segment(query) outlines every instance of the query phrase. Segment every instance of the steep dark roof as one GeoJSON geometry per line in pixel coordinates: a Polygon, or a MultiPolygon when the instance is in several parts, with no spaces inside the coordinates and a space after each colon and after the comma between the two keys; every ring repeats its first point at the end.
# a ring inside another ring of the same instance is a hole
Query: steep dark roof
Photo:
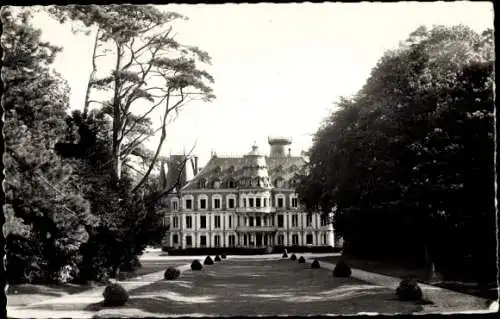
{"type": "MultiPolygon", "coordinates": [[[[185,191],[187,190],[198,189],[199,182],[204,178],[207,183],[207,188],[212,188],[212,182],[219,179],[222,183],[221,188],[229,188],[228,184],[230,180],[237,182],[243,175],[243,168],[250,164],[251,159],[247,157],[221,157],[213,156],[201,171],[181,189],[185,191]]],[[[286,185],[294,175],[300,173],[305,163],[304,159],[299,156],[287,156],[283,157],[265,157],[267,168],[271,183],[274,185],[276,179],[282,177],[286,185]]]]}

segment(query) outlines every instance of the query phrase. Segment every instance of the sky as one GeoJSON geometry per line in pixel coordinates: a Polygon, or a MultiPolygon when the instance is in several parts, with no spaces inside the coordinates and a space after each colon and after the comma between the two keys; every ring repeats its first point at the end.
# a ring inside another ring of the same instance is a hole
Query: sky
{"type": "MultiPolygon", "coordinates": [[[[205,68],[216,79],[212,87],[217,98],[211,103],[196,101],[185,106],[176,119],[169,127],[162,155],[181,154],[195,146],[193,153],[199,157],[201,166],[209,160],[212,150],[219,156],[226,154],[239,155],[249,152],[255,142],[265,154],[269,151],[267,136],[286,136],[292,138],[292,155],[299,155],[312,145],[312,136],[318,129],[323,119],[331,113],[340,97],[353,95],[362,87],[376,63],[387,50],[394,48],[419,26],[448,25],[465,24],[479,32],[493,27],[493,7],[489,2],[449,2],[352,3],[246,4],[190,5],[158,5],[163,10],[177,12],[190,18],[175,27],[176,40],[184,44],[195,45],[208,52],[212,59],[212,64],[205,68]]],[[[68,82],[71,88],[70,105],[71,109],[82,109],[87,82],[91,69],[93,37],[72,33],[69,25],[61,25],[43,14],[35,16],[34,25],[42,29],[42,38],[63,47],[53,66],[68,82]]],[[[159,138],[151,138],[148,146],[154,148],[159,138]]],[[[159,117],[155,115],[152,122],[159,123],[159,117]]]]}

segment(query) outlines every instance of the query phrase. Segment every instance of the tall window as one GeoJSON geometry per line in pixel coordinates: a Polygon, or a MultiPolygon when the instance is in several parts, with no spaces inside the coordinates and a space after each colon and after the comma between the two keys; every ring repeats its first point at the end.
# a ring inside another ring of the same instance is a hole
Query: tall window
{"type": "Polygon", "coordinates": [[[220,237],[219,235],[215,235],[214,238],[214,246],[216,247],[220,247],[220,237]]]}
{"type": "Polygon", "coordinates": [[[205,199],[200,199],[200,209],[207,209],[207,200],[205,199]]]}
{"type": "Polygon", "coordinates": [[[279,235],[278,238],[278,245],[283,246],[284,244],[284,235],[279,235]]]}
{"type": "Polygon", "coordinates": [[[192,216],[186,216],[186,228],[190,229],[191,227],[192,229],[192,216]]]}
{"type": "Polygon", "coordinates": [[[278,197],[280,198],[277,198],[277,207],[281,208],[285,205],[283,205],[284,202],[282,197],[278,197]]]}
{"type": "Polygon", "coordinates": [[[178,228],[179,226],[179,221],[178,216],[174,216],[173,219],[173,228],[178,228]]]}
{"type": "Polygon", "coordinates": [[[298,206],[298,199],[296,198],[292,198],[292,200],[291,204],[292,208],[297,208],[298,206]]]}
{"type": "Polygon", "coordinates": [[[249,207],[254,207],[254,199],[253,198],[249,198],[249,207]]]}
{"type": "Polygon", "coordinates": [[[298,245],[298,241],[299,241],[298,239],[298,235],[294,234],[296,235],[292,235],[292,245],[298,245]]]}
{"type": "Polygon", "coordinates": [[[253,217],[249,217],[249,226],[252,227],[254,226],[254,221],[253,217]]]}
{"type": "Polygon", "coordinates": [[[219,198],[215,198],[214,201],[214,209],[220,209],[221,207],[221,199],[219,198]]]}
{"type": "Polygon", "coordinates": [[[190,247],[191,245],[192,247],[192,237],[190,236],[186,236],[186,246],[190,247]]]}
{"type": "Polygon", "coordinates": [[[283,228],[284,226],[284,216],[282,215],[278,215],[278,226],[279,228],[283,228]]]}
{"type": "Polygon", "coordinates": [[[322,237],[323,244],[326,245],[327,243],[327,235],[325,234],[323,234],[322,237]]]}
{"type": "Polygon", "coordinates": [[[229,239],[229,245],[230,247],[234,247],[235,245],[235,237],[234,235],[230,235],[228,239],[229,239]]]}
{"type": "Polygon", "coordinates": [[[326,217],[322,215],[320,218],[321,227],[322,226],[326,226],[327,224],[327,219],[326,217]]]}
{"type": "Polygon", "coordinates": [[[243,207],[246,208],[247,206],[247,199],[245,198],[243,198],[243,207]]]}
{"type": "Polygon", "coordinates": [[[306,234],[306,244],[308,245],[312,245],[313,243],[313,236],[312,234],[308,234],[307,236],[306,234]]]}
{"type": "Polygon", "coordinates": [[[298,227],[298,216],[299,215],[296,214],[292,215],[292,227],[298,227]]]}
{"type": "Polygon", "coordinates": [[[261,198],[256,198],[256,207],[259,208],[261,207],[261,198]]]}
{"type": "Polygon", "coordinates": [[[201,235],[203,236],[200,236],[200,245],[201,247],[205,247],[207,244],[207,239],[205,235],[201,235]]]}
{"type": "Polygon", "coordinates": [[[247,244],[247,235],[245,234],[243,238],[243,243],[245,247],[247,244]]]}
{"type": "Polygon", "coordinates": [[[174,210],[178,210],[178,201],[176,200],[172,200],[172,209],[174,210]]]}
{"type": "Polygon", "coordinates": [[[266,207],[268,206],[268,198],[264,198],[263,201],[263,206],[266,207]]]}
{"type": "Polygon", "coordinates": [[[228,228],[232,228],[232,216],[228,216],[228,228]]]}
{"type": "Polygon", "coordinates": [[[185,204],[187,205],[185,205],[186,207],[185,208],[190,210],[191,208],[192,210],[192,199],[186,199],[185,204]]]}
{"type": "Polygon", "coordinates": [[[307,227],[311,227],[312,225],[312,216],[311,214],[307,214],[306,219],[306,225],[307,227]]]}
{"type": "Polygon", "coordinates": [[[231,208],[235,208],[235,200],[234,198],[230,198],[228,201],[228,208],[233,209],[231,208]]]}
{"type": "Polygon", "coordinates": [[[263,219],[263,226],[266,227],[267,225],[267,216],[264,216],[263,219]]]}
{"type": "Polygon", "coordinates": [[[258,215],[256,218],[256,227],[261,227],[261,219],[258,215]]]}
{"type": "Polygon", "coordinates": [[[172,240],[174,245],[178,244],[178,236],[179,235],[175,234],[172,236],[172,240]]]}
{"type": "Polygon", "coordinates": [[[221,228],[221,217],[220,215],[216,215],[215,217],[214,215],[214,227],[217,228],[221,228]]]}
{"type": "Polygon", "coordinates": [[[207,226],[206,216],[200,216],[200,227],[201,229],[205,229],[207,226]]]}

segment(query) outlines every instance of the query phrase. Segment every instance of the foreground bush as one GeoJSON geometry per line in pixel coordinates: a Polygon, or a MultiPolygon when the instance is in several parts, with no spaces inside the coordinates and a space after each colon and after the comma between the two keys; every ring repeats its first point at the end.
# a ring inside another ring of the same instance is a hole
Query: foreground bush
{"type": "Polygon", "coordinates": [[[350,277],[351,275],[351,270],[349,266],[342,260],[341,260],[337,262],[336,266],[333,271],[333,276],[336,277],[350,277]]]}
{"type": "Polygon", "coordinates": [[[225,253],[222,253],[221,256],[222,259],[226,259],[227,257],[225,253]]]}
{"type": "Polygon", "coordinates": [[[207,265],[213,265],[214,263],[210,256],[207,256],[204,261],[204,264],[207,265]]]}
{"type": "Polygon", "coordinates": [[[180,271],[177,269],[172,267],[168,267],[165,272],[164,275],[164,279],[167,280],[173,280],[179,277],[180,275],[180,271]]]}
{"type": "Polygon", "coordinates": [[[290,258],[290,260],[294,261],[298,259],[297,258],[295,254],[292,254],[290,258]]]}
{"type": "Polygon", "coordinates": [[[221,261],[221,257],[218,255],[216,255],[216,257],[214,259],[215,262],[220,262],[221,261]]]}
{"type": "Polygon", "coordinates": [[[314,269],[318,269],[320,268],[320,264],[318,260],[316,259],[315,258],[311,265],[311,268],[314,269]]]}
{"type": "Polygon", "coordinates": [[[115,283],[108,285],[105,289],[103,293],[104,301],[104,305],[114,307],[118,306],[122,306],[128,301],[129,297],[129,295],[125,288],[119,284],[115,283]]]}
{"type": "Polygon", "coordinates": [[[191,265],[191,270],[197,271],[202,269],[203,267],[199,260],[197,260],[197,259],[193,261],[191,265]]]}
{"type": "Polygon", "coordinates": [[[299,263],[305,263],[305,259],[302,255],[298,260],[299,263]]]}
{"type": "Polygon", "coordinates": [[[282,255],[282,258],[288,258],[288,256],[286,252],[282,255]]]}
{"type": "Polygon", "coordinates": [[[405,279],[400,282],[400,283],[396,291],[397,298],[403,301],[420,301],[422,298],[423,294],[421,289],[416,280],[412,279],[405,279]]]}

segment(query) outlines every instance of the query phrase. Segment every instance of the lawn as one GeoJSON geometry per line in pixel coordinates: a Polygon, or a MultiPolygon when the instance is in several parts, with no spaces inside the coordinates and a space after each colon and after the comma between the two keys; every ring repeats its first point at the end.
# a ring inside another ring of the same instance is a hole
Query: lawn
{"type": "Polygon", "coordinates": [[[97,317],[136,316],[182,315],[187,316],[203,315],[228,316],[286,315],[355,314],[359,312],[396,313],[412,313],[422,310],[420,305],[397,301],[392,290],[388,289],[351,278],[336,278],[332,276],[331,271],[323,269],[311,269],[309,264],[301,264],[287,260],[271,260],[239,259],[237,260],[225,260],[210,266],[206,266],[200,271],[186,271],[175,281],[161,281],[130,291],[130,299],[124,307],[116,308],[102,308],[99,304],[89,306],[87,310],[97,311],[97,317]]]}
{"type": "MultiPolygon", "coordinates": [[[[491,300],[498,300],[498,292],[496,283],[486,284],[473,283],[469,282],[449,281],[429,282],[427,276],[427,272],[425,268],[417,268],[408,264],[368,260],[360,260],[351,258],[345,259],[352,268],[378,273],[385,275],[402,278],[414,278],[420,282],[459,292],[473,295],[491,300]]],[[[319,260],[329,262],[335,264],[338,260],[344,258],[341,256],[330,256],[319,258],[319,260]]]]}

